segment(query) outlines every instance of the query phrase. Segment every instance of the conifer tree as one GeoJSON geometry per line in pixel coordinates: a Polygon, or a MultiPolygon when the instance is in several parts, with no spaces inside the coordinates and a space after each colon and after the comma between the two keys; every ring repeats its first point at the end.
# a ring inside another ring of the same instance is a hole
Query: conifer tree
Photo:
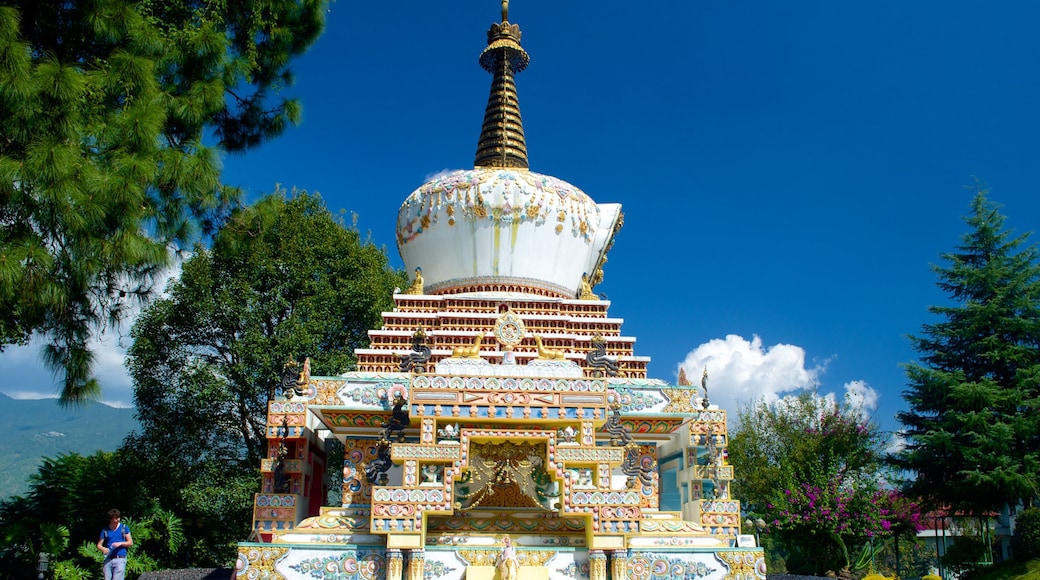
{"type": "Polygon", "coordinates": [[[0,0],[0,348],[39,335],[47,339],[44,360],[61,378],[61,403],[70,404],[100,396],[100,386],[94,378],[88,339],[125,315],[127,308],[148,297],[156,274],[169,264],[172,252],[215,228],[239,202],[239,193],[220,182],[219,157],[222,151],[242,152],[277,134],[299,118],[299,105],[293,100],[276,101],[274,92],[292,82],[288,62],[307,48],[322,31],[327,0],[76,0],[0,0]]]}
{"type": "Polygon", "coordinates": [[[1036,247],[1027,244],[1028,234],[1015,236],[1005,228],[1005,218],[979,185],[965,220],[971,230],[962,236],[961,245],[953,252],[941,255],[946,264],[934,267],[940,288],[948,295],[949,303],[928,308],[942,320],[924,325],[921,335],[910,338],[921,360],[907,365],[909,387],[903,394],[910,407],[896,416],[904,426],[907,447],[893,457],[896,465],[915,474],[908,490],[938,506],[970,514],[1036,501],[1040,476],[1040,305],[1040,269],[1036,247]]]}

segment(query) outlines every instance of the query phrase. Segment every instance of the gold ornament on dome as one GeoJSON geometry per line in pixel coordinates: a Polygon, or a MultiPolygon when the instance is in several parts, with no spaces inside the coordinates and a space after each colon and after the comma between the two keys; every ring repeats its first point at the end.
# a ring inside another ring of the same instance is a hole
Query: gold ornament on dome
{"type": "Polygon", "coordinates": [[[502,306],[503,310],[494,325],[493,332],[498,342],[507,350],[511,350],[516,346],[521,343],[525,335],[525,326],[521,319],[507,306],[502,306]]]}
{"type": "Polygon", "coordinates": [[[508,7],[504,2],[501,23],[493,23],[487,33],[488,45],[480,55],[479,61],[482,68],[494,76],[474,162],[475,167],[516,167],[525,169],[529,166],[524,133],[515,84],[514,75],[524,70],[529,62],[529,56],[520,44],[522,34],[518,25],[509,23],[507,19],[508,7]]]}

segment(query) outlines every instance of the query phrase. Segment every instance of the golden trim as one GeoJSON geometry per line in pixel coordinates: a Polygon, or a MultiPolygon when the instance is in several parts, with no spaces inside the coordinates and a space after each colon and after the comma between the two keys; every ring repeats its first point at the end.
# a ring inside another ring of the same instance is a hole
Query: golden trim
{"type": "Polygon", "coordinates": [[[239,550],[238,567],[238,576],[243,579],[254,580],[260,579],[267,580],[286,580],[276,569],[277,562],[288,554],[290,548],[278,547],[241,546],[239,550]]]}
{"type": "MultiPolygon", "coordinates": [[[[474,550],[459,550],[457,553],[458,557],[465,561],[470,566],[494,566],[500,549],[486,550],[474,550]]],[[[553,551],[543,550],[522,550],[517,550],[517,554],[521,566],[545,566],[557,553],[553,551]]]]}

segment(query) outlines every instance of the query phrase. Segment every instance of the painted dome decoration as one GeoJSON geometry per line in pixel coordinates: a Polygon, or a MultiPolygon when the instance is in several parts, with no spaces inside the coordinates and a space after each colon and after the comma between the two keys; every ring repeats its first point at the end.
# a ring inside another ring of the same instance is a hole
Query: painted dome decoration
{"type": "Polygon", "coordinates": [[[520,44],[520,27],[508,21],[508,1],[503,1],[502,22],[493,24],[488,32],[488,45],[480,55],[481,68],[494,75],[474,161],[475,169],[455,171],[435,178],[418,188],[405,201],[398,212],[397,243],[408,272],[422,267],[423,293],[501,292],[575,298],[594,299],[590,288],[601,280],[605,254],[622,219],[619,204],[597,204],[581,190],[562,180],[530,171],[514,76],[526,68],[530,58],[520,44]]]}
{"type": "Polygon", "coordinates": [[[474,169],[456,171],[437,177],[418,188],[406,199],[398,213],[397,235],[398,246],[408,271],[421,266],[427,294],[440,294],[479,289],[500,290],[532,290],[538,293],[573,298],[577,294],[583,274],[593,272],[601,261],[620,216],[620,204],[597,204],[577,187],[556,178],[517,168],[479,167],[474,169]]]}

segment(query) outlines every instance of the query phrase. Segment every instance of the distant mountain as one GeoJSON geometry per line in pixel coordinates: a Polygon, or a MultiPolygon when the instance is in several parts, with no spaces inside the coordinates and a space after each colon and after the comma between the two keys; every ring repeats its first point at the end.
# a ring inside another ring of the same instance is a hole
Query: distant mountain
{"type": "Polygon", "coordinates": [[[44,457],[56,457],[61,454],[73,452],[83,455],[90,455],[99,450],[115,451],[129,433],[139,429],[132,408],[117,408],[98,403],[89,404],[75,409],[62,409],[55,399],[17,400],[0,393],[0,423],[3,427],[3,434],[0,438],[0,499],[25,493],[29,490],[27,477],[36,472],[44,457]]]}

